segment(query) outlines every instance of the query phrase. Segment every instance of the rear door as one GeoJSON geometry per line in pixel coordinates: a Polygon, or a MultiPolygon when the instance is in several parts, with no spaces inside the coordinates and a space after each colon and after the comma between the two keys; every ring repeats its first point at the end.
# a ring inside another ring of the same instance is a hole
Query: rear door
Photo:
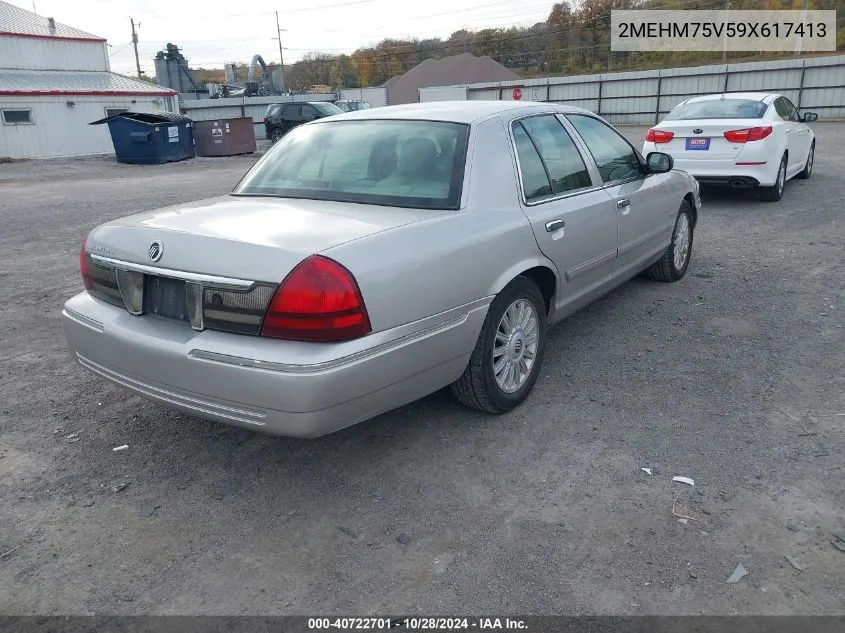
{"type": "Polygon", "coordinates": [[[671,200],[667,184],[670,174],[651,174],[647,172],[644,160],[633,146],[613,128],[598,118],[585,114],[566,114],[565,118],[577,133],[596,164],[604,189],[613,198],[618,219],[618,255],[615,263],[614,274],[623,276],[638,267],[661,250],[669,243],[671,230],[681,200],[671,200]]]}
{"type": "Polygon", "coordinates": [[[302,123],[302,104],[287,104],[283,114],[283,128],[285,133],[302,123]]]}
{"type": "Polygon", "coordinates": [[[302,104],[302,122],[307,122],[312,121],[319,117],[315,107],[310,104],[302,104]]]}
{"type": "Polygon", "coordinates": [[[512,122],[511,131],[515,145],[523,194],[523,211],[530,221],[538,244],[545,255],[554,262],[562,275],[556,308],[564,314],[576,308],[578,300],[610,279],[616,252],[617,233],[615,204],[599,185],[597,174],[590,168],[570,135],[554,113],[527,117],[512,122]]]}
{"type": "Polygon", "coordinates": [[[802,162],[806,152],[802,151],[802,141],[797,119],[797,113],[791,103],[783,97],[778,97],[773,104],[777,115],[782,119],[787,143],[788,159],[787,173],[791,175],[795,169],[796,165],[802,162]]]}
{"type": "Polygon", "coordinates": [[[788,136],[788,144],[790,155],[789,163],[791,167],[789,173],[800,171],[805,165],[812,139],[811,129],[805,123],[801,121],[797,109],[791,101],[785,97],[780,97],[781,106],[785,116],[788,117],[788,125],[792,128],[788,136]]]}

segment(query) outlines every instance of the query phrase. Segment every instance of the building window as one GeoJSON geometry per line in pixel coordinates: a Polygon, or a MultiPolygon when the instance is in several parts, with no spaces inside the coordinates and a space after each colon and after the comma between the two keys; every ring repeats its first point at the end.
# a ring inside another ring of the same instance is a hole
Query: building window
{"type": "Polygon", "coordinates": [[[106,107],[105,109],[106,117],[114,116],[122,113],[129,112],[129,108],[119,107],[106,107]]]}
{"type": "Polygon", "coordinates": [[[4,109],[2,112],[3,123],[7,125],[33,124],[34,122],[32,116],[32,110],[28,109],[4,109]]]}

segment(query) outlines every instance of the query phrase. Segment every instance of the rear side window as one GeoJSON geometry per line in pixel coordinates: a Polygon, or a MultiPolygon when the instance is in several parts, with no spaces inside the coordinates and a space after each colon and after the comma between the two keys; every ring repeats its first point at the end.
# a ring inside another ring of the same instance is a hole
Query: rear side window
{"type": "Polygon", "coordinates": [[[584,115],[566,115],[568,119],[582,138],[595,161],[604,183],[641,177],[642,173],[640,160],[635,150],[622,136],[609,126],[596,118],[584,115]]]}
{"type": "Polygon", "coordinates": [[[573,141],[558,119],[552,115],[532,117],[522,120],[522,124],[538,151],[550,178],[553,192],[556,194],[568,192],[591,186],[592,182],[583,159],[573,141]]]}
{"type": "Polygon", "coordinates": [[[536,200],[551,195],[552,190],[548,175],[537,151],[534,145],[521,123],[513,123],[513,132],[520,169],[522,182],[526,201],[536,200]]]}
{"type": "Polygon", "coordinates": [[[779,97],[774,104],[777,113],[782,119],[787,120],[794,121],[798,119],[796,109],[789,100],[783,97],[779,97]]]}
{"type": "Polygon", "coordinates": [[[290,105],[285,108],[284,115],[285,117],[291,119],[300,119],[302,116],[302,105],[290,105]]]}
{"type": "Polygon", "coordinates": [[[700,101],[679,105],[668,114],[665,120],[723,119],[743,118],[752,119],[762,118],[768,108],[767,104],[756,100],[726,98],[728,99],[716,99],[700,101]]]}

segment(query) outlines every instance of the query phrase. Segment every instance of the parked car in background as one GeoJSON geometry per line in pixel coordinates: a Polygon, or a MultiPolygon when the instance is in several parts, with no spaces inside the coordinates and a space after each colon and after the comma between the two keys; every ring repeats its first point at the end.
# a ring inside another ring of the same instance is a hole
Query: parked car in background
{"type": "Polygon", "coordinates": [[[778,94],[764,93],[732,93],[698,97],[686,100],[674,108],[661,123],[648,131],[642,152],[660,151],[672,155],[676,168],[685,170],[703,183],[741,188],[759,186],[763,200],[778,201],[782,198],[786,180],[795,177],[805,179],[810,177],[814,164],[815,134],[807,124],[818,119],[817,114],[810,112],[800,113],[788,98],[778,94]]]}
{"type": "Polygon", "coordinates": [[[537,380],[547,340],[547,328],[642,271],[655,281],[681,280],[689,265],[700,202],[697,182],[685,172],[672,170],[672,157],[655,151],[645,158],[607,122],[583,109],[552,104],[500,101],[434,102],[381,108],[313,122],[291,131],[253,166],[230,195],[117,219],[94,229],[81,246],[80,265],[85,291],[68,300],[62,313],[66,340],[76,362],[138,395],[201,417],[283,435],[314,437],[346,427],[450,385],[458,401],[491,414],[511,410],[527,398],[537,380]]]}
{"type": "Polygon", "coordinates": [[[345,112],[349,112],[370,109],[373,107],[368,103],[363,101],[345,100],[339,100],[332,103],[345,112]]]}
{"type": "Polygon", "coordinates": [[[328,102],[291,102],[273,104],[269,105],[264,117],[265,130],[266,138],[274,143],[280,139],[293,128],[305,123],[337,114],[344,113],[341,109],[328,102]]]}

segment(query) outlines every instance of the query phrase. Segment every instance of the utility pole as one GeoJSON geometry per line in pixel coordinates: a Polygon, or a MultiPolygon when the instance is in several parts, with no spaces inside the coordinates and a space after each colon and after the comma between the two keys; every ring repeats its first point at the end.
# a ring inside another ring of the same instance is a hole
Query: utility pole
{"type": "MultiPolygon", "coordinates": [[[[795,50],[795,54],[794,56],[797,60],[801,55],[802,43],[803,38],[799,35],[796,39],[795,50]]],[[[806,12],[808,9],[808,0],[803,0],[802,5],[802,12],[801,14],[802,24],[806,17],[806,12]]]]}
{"type": "MultiPolygon", "coordinates": [[[[140,79],[142,76],[142,72],[140,66],[138,50],[138,37],[135,28],[135,24],[133,18],[130,17],[130,20],[132,32],[132,40],[136,62],[137,75],[140,79]]],[[[142,25],[138,22],[138,29],[142,25]]]]}
{"type": "Polygon", "coordinates": [[[285,89],[284,68],[283,53],[283,49],[281,37],[281,30],[280,28],[278,11],[275,12],[277,27],[277,33],[279,46],[280,60],[280,88],[283,92],[285,89]]]}

